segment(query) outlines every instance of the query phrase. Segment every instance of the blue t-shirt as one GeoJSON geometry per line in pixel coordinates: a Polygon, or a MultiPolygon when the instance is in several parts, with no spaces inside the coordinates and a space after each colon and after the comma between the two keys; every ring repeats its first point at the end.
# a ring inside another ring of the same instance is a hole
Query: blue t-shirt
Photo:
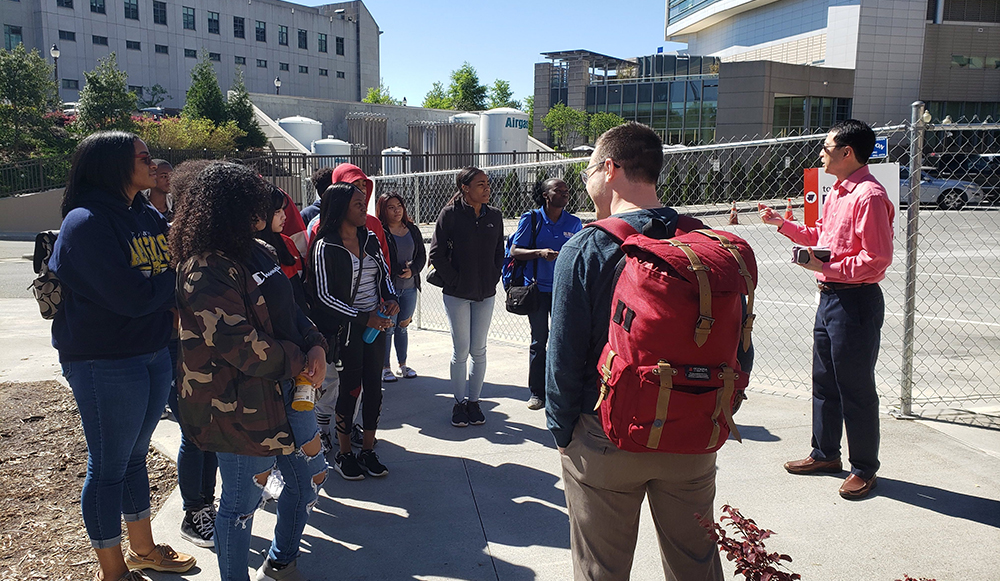
{"type": "MultiPolygon", "coordinates": [[[[559,251],[571,237],[582,229],[582,224],[579,218],[564,210],[557,221],[552,222],[543,208],[524,213],[521,217],[516,231],[511,238],[511,243],[521,249],[538,249],[547,248],[559,251]],[[532,213],[536,214],[536,228],[540,218],[541,223],[536,240],[535,245],[531,247],[531,239],[532,213]]],[[[525,278],[532,278],[536,281],[541,292],[552,292],[553,277],[555,262],[540,258],[536,260],[527,261],[525,268],[525,278]]]]}

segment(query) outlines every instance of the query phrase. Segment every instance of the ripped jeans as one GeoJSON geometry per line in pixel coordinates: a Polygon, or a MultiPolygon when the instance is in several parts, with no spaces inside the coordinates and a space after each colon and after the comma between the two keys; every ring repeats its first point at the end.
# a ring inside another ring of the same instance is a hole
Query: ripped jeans
{"type": "MultiPolygon", "coordinates": [[[[295,453],[274,457],[260,457],[223,453],[217,454],[222,483],[222,491],[215,529],[215,546],[222,581],[248,581],[248,571],[253,515],[262,502],[262,493],[267,473],[273,469],[280,470],[285,486],[277,502],[277,520],[268,557],[277,564],[289,564],[298,557],[301,536],[309,514],[318,497],[318,490],[326,475],[327,465],[321,449],[314,457],[307,456],[298,441],[295,453]]],[[[315,414],[311,412],[295,412],[303,420],[315,414]]],[[[315,438],[317,431],[314,416],[309,429],[315,438]]]]}

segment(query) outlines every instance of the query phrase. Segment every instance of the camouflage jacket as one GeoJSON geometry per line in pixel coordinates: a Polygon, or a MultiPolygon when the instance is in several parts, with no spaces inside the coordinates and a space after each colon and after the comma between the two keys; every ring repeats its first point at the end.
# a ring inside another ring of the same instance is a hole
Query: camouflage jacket
{"type": "MultiPolygon", "coordinates": [[[[286,416],[279,381],[292,378],[305,368],[305,354],[294,342],[275,339],[266,303],[247,267],[219,253],[204,253],[189,259],[178,268],[176,294],[179,313],[179,334],[180,338],[178,388],[180,421],[188,437],[202,450],[254,456],[286,455],[294,452],[294,443],[286,416]]],[[[321,335],[314,327],[309,339],[325,346],[321,335]]]]}

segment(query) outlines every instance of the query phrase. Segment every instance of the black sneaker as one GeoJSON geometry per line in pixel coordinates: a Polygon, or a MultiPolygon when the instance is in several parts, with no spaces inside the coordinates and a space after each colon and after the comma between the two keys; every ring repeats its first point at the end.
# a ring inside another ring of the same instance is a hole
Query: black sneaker
{"type": "MultiPolygon", "coordinates": [[[[350,439],[352,446],[359,449],[363,447],[364,430],[360,424],[354,424],[350,437],[350,439]]],[[[374,438],[372,446],[374,447],[378,442],[377,438],[374,438]]]]}
{"type": "Polygon", "coordinates": [[[362,450],[358,456],[358,463],[365,472],[374,477],[381,477],[386,476],[389,472],[388,470],[379,460],[376,453],[372,450],[362,450]]]}
{"type": "Polygon", "coordinates": [[[207,506],[197,510],[187,511],[181,525],[180,530],[181,537],[197,546],[205,548],[214,548],[215,516],[214,506],[207,506]]]}
{"type": "Polygon", "coordinates": [[[335,458],[334,468],[345,480],[359,480],[364,479],[364,473],[352,451],[347,453],[338,453],[335,458]]]}
{"type": "Polygon", "coordinates": [[[334,450],[330,433],[320,430],[320,438],[324,456],[334,450]]]}
{"type": "Polygon", "coordinates": [[[482,425],[486,423],[486,419],[480,407],[479,401],[469,401],[467,404],[467,411],[470,425],[482,425]]]}
{"type": "Polygon", "coordinates": [[[454,427],[467,427],[469,424],[469,416],[465,402],[455,403],[453,407],[452,418],[451,422],[454,427]]]}

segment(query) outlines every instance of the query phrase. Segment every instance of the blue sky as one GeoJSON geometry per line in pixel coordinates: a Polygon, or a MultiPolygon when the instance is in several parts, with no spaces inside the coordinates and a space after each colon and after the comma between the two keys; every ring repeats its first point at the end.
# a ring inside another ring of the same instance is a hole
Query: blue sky
{"type": "MultiPolygon", "coordinates": [[[[406,97],[410,105],[419,105],[436,80],[447,84],[450,72],[467,61],[476,68],[482,84],[490,85],[497,77],[509,81],[515,98],[520,100],[533,93],[533,64],[544,60],[539,53],[564,50],[583,49],[622,58],[626,58],[655,53],[658,47],[677,48],[663,40],[665,0],[636,0],[600,1],[509,0],[502,2],[439,0],[363,0],[382,30],[380,64],[381,76],[395,99],[406,97]]],[[[330,2],[307,0],[303,4],[316,6],[330,2]]]]}

